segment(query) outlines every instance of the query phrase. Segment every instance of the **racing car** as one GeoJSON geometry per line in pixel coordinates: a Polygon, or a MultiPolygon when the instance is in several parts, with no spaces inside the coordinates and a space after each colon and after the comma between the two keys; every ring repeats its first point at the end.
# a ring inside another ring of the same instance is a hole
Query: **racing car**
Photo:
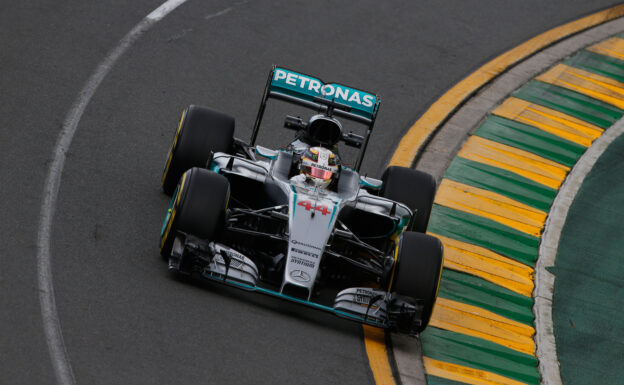
{"type": "Polygon", "coordinates": [[[443,259],[442,243],[436,238],[425,234],[437,185],[431,175],[410,168],[388,167],[379,180],[359,173],[380,104],[380,98],[375,94],[337,83],[327,83],[318,78],[273,65],[269,75],[249,142],[234,137],[234,117],[194,104],[184,110],[173,139],[161,180],[163,192],[172,196],[160,234],[160,253],[173,274],[201,278],[307,305],[358,322],[414,335],[425,329],[432,313],[439,285],[443,259]],[[283,128],[294,131],[294,139],[280,149],[271,149],[255,144],[268,100],[292,103],[312,111],[307,118],[286,115],[283,128]],[[342,146],[350,146],[358,154],[354,166],[350,168],[340,155],[342,146]],[[362,135],[343,129],[343,120],[364,127],[362,135]]]}

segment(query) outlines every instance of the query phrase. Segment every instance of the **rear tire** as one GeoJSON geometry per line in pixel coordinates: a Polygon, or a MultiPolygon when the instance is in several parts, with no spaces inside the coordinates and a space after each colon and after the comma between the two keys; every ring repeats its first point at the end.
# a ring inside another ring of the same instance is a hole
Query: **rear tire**
{"type": "Polygon", "coordinates": [[[213,240],[222,228],[230,192],[229,181],[224,176],[205,169],[193,168],[183,174],[172,200],[161,230],[160,247],[160,255],[167,260],[170,256],[174,240],[178,231],[182,231],[206,240],[213,240]]]}
{"type": "Polygon", "coordinates": [[[414,213],[407,230],[425,233],[427,228],[436,190],[436,182],[432,175],[421,171],[403,167],[396,166],[392,166],[387,168],[382,177],[383,185],[382,184],[381,196],[407,205],[414,213]]]}
{"type": "Polygon", "coordinates": [[[205,167],[210,157],[212,152],[229,152],[233,146],[234,118],[228,115],[203,107],[190,105],[183,113],[171,146],[161,181],[162,189],[168,196],[173,193],[182,174],[187,170],[193,167],[205,167]]]}
{"type": "Polygon", "coordinates": [[[439,239],[428,235],[416,232],[405,232],[402,236],[399,244],[398,259],[391,290],[399,294],[423,300],[422,325],[416,330],[419,334],[425,329],[429,322],[437,296],[443,262],[443,246],[439,239]]]}

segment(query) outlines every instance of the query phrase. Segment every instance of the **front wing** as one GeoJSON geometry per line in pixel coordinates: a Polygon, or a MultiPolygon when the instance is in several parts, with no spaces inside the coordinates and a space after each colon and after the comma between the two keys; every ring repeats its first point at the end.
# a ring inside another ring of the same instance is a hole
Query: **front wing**
{"type": "Polygon", "coordinates": [[[285,294],[259,284],[259,271],[253,261],[237,251],[224,245],[212,242],[209,243],[191,235],[179,233],[175,239],[168,268],[175,273],[197,276],[248,291],[252,291],[276,297],[331,313],[342,318],[377,327],[391,329],[407,334],[416,334],[415,330],[421,325],[422,303],[415,299],[378,289],[362,287],[346,288],[336,295],[333,306],[329,306],[309,300],[285,294]]]}

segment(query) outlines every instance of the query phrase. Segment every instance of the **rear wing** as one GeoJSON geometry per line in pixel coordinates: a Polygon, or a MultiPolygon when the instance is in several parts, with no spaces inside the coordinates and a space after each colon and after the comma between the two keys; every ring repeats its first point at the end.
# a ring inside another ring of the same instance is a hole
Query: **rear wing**
{"type": "Polygon", "coordinates": [[[261,104],[253,129],[250,145],[254,146],[266,105],[267,100],[272,98],[299,105],[322,112],[327,112],[329,108],[333,114],[366,125],[368,129],[365,135],[355,167],[359,171],[368,142],[376,117],[380,102],[380,98],[375,94],[336,83],[327,83],[318,78],[284,68],[273,66],[268,77],[261,104]]]}

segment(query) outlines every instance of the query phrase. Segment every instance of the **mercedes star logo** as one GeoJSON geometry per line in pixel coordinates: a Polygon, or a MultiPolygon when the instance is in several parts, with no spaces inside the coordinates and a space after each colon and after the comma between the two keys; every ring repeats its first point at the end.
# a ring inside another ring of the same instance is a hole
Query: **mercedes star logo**
{"type": "Polygon", "coordinates": [[[290,272],[290,275],[294,280],[302,282],[306,282],[310,281],[310,275],[307,273],[301,270],[294,270],[290,272]]]}

